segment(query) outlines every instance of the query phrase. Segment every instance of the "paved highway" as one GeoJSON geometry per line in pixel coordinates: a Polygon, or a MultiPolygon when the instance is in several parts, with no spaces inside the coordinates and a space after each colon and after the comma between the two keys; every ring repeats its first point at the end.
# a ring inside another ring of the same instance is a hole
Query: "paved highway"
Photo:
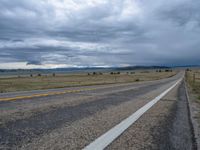
{"type": "Polygon", "coordinates": [[[182,79],[184,74],[182,72],[170,78],[154,81],[123,84],[104,85],[67,88],[63,89],[42,90],[38,91],[8,93],[0,95],[0,149],[80,149],[91,149],[96,148],[103,149],[132,149],[136,150],[147,149],[185,149],[189,150],[195,149],[193,134],[190,122],[184,83],[182,79]],[[104,135],[108,135],[106,138],[106,144],[102,146],[104,135]]]}

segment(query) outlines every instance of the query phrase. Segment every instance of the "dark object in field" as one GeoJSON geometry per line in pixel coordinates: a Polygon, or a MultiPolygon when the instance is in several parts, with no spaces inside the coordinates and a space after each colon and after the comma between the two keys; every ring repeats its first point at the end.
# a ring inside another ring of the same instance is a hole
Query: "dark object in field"
{"type": "Polygon", "coordinates": [[[172,72],[172,69],[166,69],[165,72],[172,72]]]}
{"type": "Polygon", "coordinates": [[[156,72],[162,72],[162,70],[156,70],[156,72]]]}
{"type": "Polygon", "coordinates": [[[190,71],[191,73],[192,70],[188,68],[187,67],[186,71],[190,71]]]}
{"type": "Polygon", "coordinates": [[[111,75],[120,74],[120,72],[110,72],[111,75]]]}
{"type": "Polygon", "coordinates": [[[141,80],[139,79],[134,80],[137,82],[141,80]]]}
{"type": "Polygon", "coordinates": [[[143,71],[140,73],[149,73],[149,71],[143,71]]]}

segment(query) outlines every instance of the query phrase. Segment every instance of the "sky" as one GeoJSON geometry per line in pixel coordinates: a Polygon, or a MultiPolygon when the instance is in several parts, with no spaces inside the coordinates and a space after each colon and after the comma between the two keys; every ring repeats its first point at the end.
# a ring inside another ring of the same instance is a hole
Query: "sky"
{"type": "Polygon", "coordinates": [[[51,68],[76,67],[116,67],[146,65],[166,65],[170,66],[189,65],[200,65],[200,0],[0,0],[0,68],[5,69],[10,69],[51,68]]]}

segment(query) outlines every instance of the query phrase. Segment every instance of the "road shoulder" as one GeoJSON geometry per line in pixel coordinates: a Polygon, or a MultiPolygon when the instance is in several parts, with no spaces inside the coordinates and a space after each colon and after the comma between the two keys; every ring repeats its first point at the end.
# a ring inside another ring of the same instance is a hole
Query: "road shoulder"
{"type": "Polygon", "coordinates": [[[187,101],[185,93],[184,84],[182,83],[178,88],[178,86],[174,89],[168,94],[160,101],[149,111],[143,116],[133,125],[106,149],[130,149],[141,150],[145,149],[154,150],[159,150],[163,149],[168,150],[174,149],[179,150],[191,150],[195,149],[193,138],[193,134],[191,128],[189,116],[188,109],[187,101]]]}
{"type": "Polygon", "coordinates": [[[197,103],[198,95],[196,94],[192,91],[192,87],[188,84],[185,84],[187,97],[188,97],[188,101],[190,110],[191,120],[193,128],[194,135],[196,144],[196,149],[200,149],[200,118],[199,116],[200,112],[199,107],[200,109],[200,104],[198,101],[197,103]]]}

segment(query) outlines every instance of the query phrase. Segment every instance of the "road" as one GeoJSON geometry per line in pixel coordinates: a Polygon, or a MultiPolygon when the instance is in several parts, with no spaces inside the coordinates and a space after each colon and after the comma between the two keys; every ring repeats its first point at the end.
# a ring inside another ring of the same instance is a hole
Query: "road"
{"type": "Polygon", "coordinates": [[[195,149],[194,139],[190,120],[185,89],[184,82],[179,80],[183,78],[183,71],[175,76],[165,79],[153,81],[124,84],[118,84],[77,87],[61,89],[43,90],[37,91],[8,93],[0,95],[0,149],[51,149],[82,149],[92,144],[97,139],[128,118],[168,89],[174,85],[174,86],[169,92],[162,96],[160,100],[150,108],[125,130],[121,133],[104,148],[107,149],[132,149],[136,150],[157,149],[170,149],[190,150],[195,149]]]}

